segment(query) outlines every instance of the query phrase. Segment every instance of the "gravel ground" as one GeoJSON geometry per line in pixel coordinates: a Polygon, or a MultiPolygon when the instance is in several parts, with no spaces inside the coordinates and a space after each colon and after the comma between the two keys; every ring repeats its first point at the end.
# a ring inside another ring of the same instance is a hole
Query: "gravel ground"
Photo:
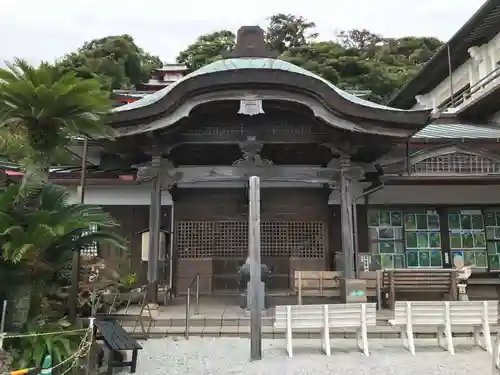
{"type": "Polygon", "coordinates": [[[465,339],[455,339],[456,354],[452,356],[437,347],[436,340],[416,340],[417,354],[413,356],[403,349],[400,340],[369,340],[371,356],[366,357],[356,350],[355,340],[332,340],[332,357],[327,357],[318,348],[320,340],[294,340],[294,358],[288,358],[284,349],[284,340],[263,340],[263,361],[249,362],[250,340],[235,338],[192,338],[188,341],[181,339],[152,339],[142,343],[144,349],[139,354],[137,375],[160,375],[171,374],[194,375],[202,374],[223,375],[257,374],[262,375],[308,374],[371,375],[443,375],[447,374],[488,375],[492,373],[491,358],[489,354],[472,345],[472,341],[465,339]]]}

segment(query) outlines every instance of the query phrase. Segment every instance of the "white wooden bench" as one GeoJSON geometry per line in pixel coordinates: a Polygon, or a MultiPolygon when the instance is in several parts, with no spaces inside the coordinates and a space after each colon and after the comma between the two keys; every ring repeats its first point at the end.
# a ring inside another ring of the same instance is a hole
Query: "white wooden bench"
{"type": "Polygon", "coordinates": [[[498,315],[498,301],[418,301],[408,302],[398,301],[395,305],[394,318],[388,321],[394,326],[401,327],[401,335],[403,340],[403,344],[413,355],[415,354],[414,335],[414,328],[420,326],[435,326],[437,330],[438,345],[452,354],[454,354],[454,349],[452,331],[452,327],[456,326],[469,327],[473,328],[475,340],[475,344],[491,353],[492,347],[490,333],[490,324],[496,323],[498,315]],[[482,332],[484,339],[484,346],[480,342],[480,336],[482,332]],[[446,346],[443,342],[444,338],[446,341],[446,346]]]}
{"type": "Polygon", "coordinates": [[[454,301],[450,302],[450,316],[451,326],[464,326],[473,327],[475,345],[477,345],[491,354],[492,352],[492,346],[490,326],[492,324],[496,324],[498,319],[498,301],[489,300],[491,301],[454,301]],[[484,344],[481,343],[481,333],[483,336],[484,344]]]}
{"type": "Polygon", "coordinates": [[[358,348],[362,350],[365,355],[369,355],[367,335],[367,326],[376,326],[376,303],[367,303],[365,304],[306,305],[282,306],[277,306],[274,326],[278,329],[285,329],[286,343],[286,350],[289,357],[293,357],[292,332],[317,332],[321,334],[322,348],[327,355],[331,355],[330,338],[330,328],[354,328],[356,332],[358,348]]]}

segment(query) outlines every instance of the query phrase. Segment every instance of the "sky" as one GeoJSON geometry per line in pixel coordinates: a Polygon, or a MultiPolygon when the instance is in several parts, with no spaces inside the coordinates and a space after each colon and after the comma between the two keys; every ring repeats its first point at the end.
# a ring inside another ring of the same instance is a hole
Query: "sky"
{"type": "Polygon", "coordinates": [[[243,1],[213,0],[112,0],[0,0],[0,64],[19,56],[35,63],[41,60],[51,61],[75,50],[86,41],[110,35],[129,34],[133,36],[137,44],[148,52],[160,56],[164,62],[174,62],[176,56],[200,35],[225,28],[235,31],[242,25],[260,25],[265,27],[267,18],[274,13],[291,13],[315,22],[321,39],[332,39],[337,31],[356,28],[364,28],[387,37],[399,37],[408,35],[423,36],[436,36],[443,40],[449,39],[473,14],[486,1],[482,0],[269,0],[247,0],[243,1]]]}

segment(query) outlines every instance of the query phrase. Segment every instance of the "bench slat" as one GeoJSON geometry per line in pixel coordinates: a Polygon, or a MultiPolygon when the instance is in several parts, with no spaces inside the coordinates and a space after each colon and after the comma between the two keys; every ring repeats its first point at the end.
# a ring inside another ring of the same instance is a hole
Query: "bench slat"
{"type": "MultiPolygon", "coordinates": [[[[444,325],[446,321],[446,311],[444,302],[432,301],[412,301],[411,306],[412,325],[444,325]]],[[[449,301],[450,311],[450,321],[452,326],[457,325],[478,326],[483,324],[483,301],[449,301]]],[[[406,309],[407,303],[402,301],[396,302],[393,324],[398,325],[406,325],[407,320],[406,313],[406,309]]],[[[488,301],[488,307],[487,316],[490,324],[496,323],[498,318],[498,301],[488,301]]]]}
{"type": "MultiPolygon", "coordinates": [[[[361,326],[361,304],[336,304],[334,305],[328,305],[328,322],[330,328],[355,328],[361,326]]],[[[295,305],[290,307],[291,313],[291,323],[293,329],[304,329],[308,328],[321,329],[324,324],[324,305],[295,305]]],[[[287,315],[286,310],[286,306],[276,306],[275,325],[276,328],[286,328],[286,321],[287,315]]],[[[366,303],[366,318],[367,326],[376,326],[376,305],[373,303],[366,303]]]]}
{"type": "Polygon", "coordinates": [[[119,351],[139,349],[142,349],[142,346],[129,334],[120,326],[116,320],[106,319],[96,319],[94,323],[95,323],[96,327],[102,336],[105,342],[112,350],[119,351]]]}

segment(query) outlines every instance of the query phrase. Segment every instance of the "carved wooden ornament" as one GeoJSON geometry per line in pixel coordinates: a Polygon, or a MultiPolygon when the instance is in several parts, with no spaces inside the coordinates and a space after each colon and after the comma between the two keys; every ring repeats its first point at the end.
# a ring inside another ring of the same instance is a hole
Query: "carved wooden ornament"
{"type": "Polygon", "coordinates": [[[239,114],[247,115],[251,116],[260,114],[264,114],[263,106],[262,104],[262,100],[258,99],[258,97],[253,95],[250,95],[240,100],[240,107],[238,113],[239,114]]]}

